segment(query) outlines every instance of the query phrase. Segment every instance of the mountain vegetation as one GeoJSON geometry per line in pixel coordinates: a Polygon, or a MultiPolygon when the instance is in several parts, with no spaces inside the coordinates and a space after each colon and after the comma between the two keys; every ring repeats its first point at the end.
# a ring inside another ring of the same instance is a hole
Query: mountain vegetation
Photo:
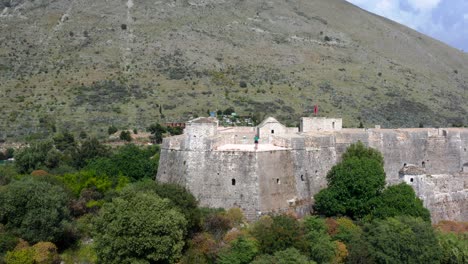
{"type": "Polygon", "coordinates": [[[93,136],[105,136],[109,126],[140,129],[153,122],[180,121],[233,106],[241,116],[273,115],[283,122],[294,125],[300,116],[312,115],[314,105],[320,105],[320,115],[343,117],[346,127],[381,125],[385,127],[451,126],[467,126],[468,55],[408,28],[360,9],[343,0],[242,1],[212,0],[115,1],[55,0],[2,0],[0,7],[0,139],[44,138],[57,132],[68,130],[76,134],[86,130],[93,136]]]}

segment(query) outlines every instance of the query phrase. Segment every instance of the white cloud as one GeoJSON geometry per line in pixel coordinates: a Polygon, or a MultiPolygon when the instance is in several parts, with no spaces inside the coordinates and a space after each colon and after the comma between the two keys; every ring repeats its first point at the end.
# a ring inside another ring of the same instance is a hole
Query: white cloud
{"type": "Polygon", "coordinates": [[[366,10],[390,19],[424,33],[463,49],[468,49],[468,0],[346,0],[366,10]]]}
{"type": "Polygon", "coordinates": [[[426,11],[431,10],[437,7],[441,1],[442,0],[407,0],[410,5],[416,10],[422,10],[426,11]]]}

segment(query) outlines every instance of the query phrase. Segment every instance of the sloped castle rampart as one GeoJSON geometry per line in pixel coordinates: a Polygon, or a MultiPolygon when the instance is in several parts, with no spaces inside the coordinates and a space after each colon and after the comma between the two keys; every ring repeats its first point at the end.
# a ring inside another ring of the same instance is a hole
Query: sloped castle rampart
{"type": "Polygon", "coordinates": [[[199,199],[201,206],[226,208],[241,207],[249,219],[254,219],[264,213],[294,211],[301,213],[309,212],[313,203],[313,197],[318,191],[326,186],[326,174],[339,160],[342,154],[350,144],[360,141],[382,152],[385,159],[385,170],[389,185],[404,181],[413,186],[431,212],[434,222],[445,219],[464,221],[468,221],[468,173],[463,171],[464,166],[468,161],[468,129],[458,128],[437,129],[433,128],[409,129],[341,129],[341,119],[313,118],[302,118],[300,128],[287,128],[273,118],[267,119],[257,127],[219,127],[216,118],[199,118],[189,122],[183,135],[164,139],[157,178],[159,181],[178,183],[188,188],[199,199]],[[412,166],[420,168],[424,173],[411,180],[411,173],[405,174],[405,168],[412,166]],[[254,144],[255,134],[260,136],[258,145],[254,144]]]}

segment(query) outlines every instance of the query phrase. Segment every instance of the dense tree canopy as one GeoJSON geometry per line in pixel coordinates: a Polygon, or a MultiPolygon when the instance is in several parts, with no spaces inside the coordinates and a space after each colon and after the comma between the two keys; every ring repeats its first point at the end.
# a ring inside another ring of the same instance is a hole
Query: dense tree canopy
{"type": "Polygon", "coordinates": [[[11,183],[5,188],[0,190],[0,222],[12,233],[32,243],[44,241],[58,242],[64,234],[67,223],[70,219],[69,215],[69,211],[67,207],[68,199],[63,189],[58,186],[45,182],[30,180],[16,181],[11,183]]]}
{"type": "Polygon", "coordinates": [[[224,250],[220,252],[217,264],[249,264],[253,259],[256,255],[258,251],[258,247],[256,241],[252,239],[248,238],[244,236],[241,236],[231,242],[229,246],[224,250]]]}
{"type": "Polygon", "coordinates": [[[394,216],[404,215],[416,217],[420,217],[426,221],[430,222],[430,212],[423,205],[422,201],[416,197],[415,193],[412,187],[404,183],[388,187],[382,192],[383,193],[372,201],[374,208],[369,216],[373,217],[378,218],[396,217],[394,216]]]}
{"type": "Polygon", "coordinates": [[[383,158],[377,151],[366,147],[360,142],[350,146],[347,151],[343,155],[342,161],[333,167],[327,174],[328,188],[321,190],[315,197],[315,210],[319,213],[328,216],[345,215],[357,219],[361,218],[370,213],[372,209],[371,199],[378,197],[385,186],[385,173],[383,167],[383,158]]]}
{"type": "Polygon", "coordinates": [[[305,241],[303,231],[298,221],[293,217],[286,215],[280,215],[271,217],[268,216],[264,217],[255,223],[252,232],[253,236],[256,238],[260,245],[260,252],[267,254],[273,254],[274,252],[284,250],[293,247],[305,251],[307,244],[305,241]]]}
{"type": "Polygon", "coordinates": [[[189,233],[201,230],[200,229],[201,221],[201,213],[198,207],[198,202],[194,196],[186,189],[180,185],[165,183],[160,183],[150,179],[146,179],[129,187],[128,190],[132,190],[132,192],[151,192],[162,198],[166,198],[170,200],[171,204],[179,209],[179,210],[184,216],[187,221],[187,226],[189,233]]]}
{"type": "Polygon", "coordinates": [[[307,257],[303,255],[300,251],[294,248],[288,248],[288,249],[280,251],[275,252],[274,255],[262,255],[260,256],[251,263],[253,264],[315,264],[315,262],[313,261],[309,261],[307,257]]]}
{"type": "Polygon", "coordinates": [[[99,215],[94,222],[95,230],[95,247],[100,263],[175,263],[181,256],[184,245],[184,235],[186,231],[186,221],[182,213],[177,209],[173,207],[168,199],[163,199],[150,192],[143,192],[135,193],[127,191],[121,197],[113,199],[113,201],[104,205],[99,215]]]}
{"type": "Polygon", "coordinates": [[[155,146],[145,148],[141,148],[133,144],[127,144],[118,149],[111,155],[110,155],[89,160],[88,164],[86,167],[87,170],[93,170],[101,174],[112,176],[122,175],[128,177],[133,181],[135,181],[146,178],[152,178],[156,175],[158,162],[158,158],[152,158],[159,152],[159,148],[155,146]]]}
{"type": "Polygon", "coordinates": [[[371,224],[366,224],[364,230],[365,243],[367,246],[370,257],[377,263],[439,263],[441,258],[441,251],[434,231],[430,224],[419,218],[415,218],[404,216],[400,216],[395,218],[388,218],[384,220],[377,220],[371,224]]]}

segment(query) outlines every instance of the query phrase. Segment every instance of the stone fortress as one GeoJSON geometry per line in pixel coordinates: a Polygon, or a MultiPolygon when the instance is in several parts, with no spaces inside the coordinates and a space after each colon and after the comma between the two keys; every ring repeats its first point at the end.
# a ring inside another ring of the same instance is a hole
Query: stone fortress
{"type": "Polygon", "coordinates": [[[377,149],[383,154],[385,161],[384,167],[388,184],[396,184],[404,181],[413,187],[431,213],[433,222],[444,220],[468,221],[468,128],[441,128],[381,129],[377,125],[376,129],[342,129],[342,120],[337,118],[303,117],[298,128],[286,127],[271,116],[256,127],[220,127],[216,118],[198,118],[188,122],[183,135],[165,138],[162,145],[157,180],[179,184],[188,188],[199,201],[201,206],[217,208],[239,207],[243,210],[247,218],[252,220],[263,214],[293,211],[299,214],[304,214],[312,211],[313,196],[327,185],[326,175],[350,144],[360,141],[369,146],[377,149]],[[254,136],[259,135],[259,145],[254,144],[254,136]]]}

